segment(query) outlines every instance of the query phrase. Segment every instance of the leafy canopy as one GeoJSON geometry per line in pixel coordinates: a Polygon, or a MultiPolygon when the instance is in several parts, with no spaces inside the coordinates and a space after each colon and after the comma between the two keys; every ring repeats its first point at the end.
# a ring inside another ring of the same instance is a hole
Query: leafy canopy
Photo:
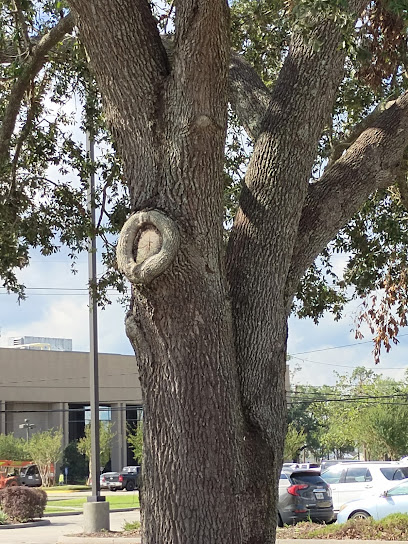
{"type": "MultiPolygon", "coordinates": [[[[6,289],[24,297],[24,288],[18,280],[18,271],[29,264],[31,248],[38,248],[43,255],[51,255],[66,245],[74,267],[78,253],[87,249],[87,237],[95,232],[102,242],[102,257],[105,273],[99,280],[100,303],[109,302],[103,293],[108,285],[125,292],[125,286],[116,269],[114,254],[115,239],[130,211],[127,184],[102,112],[100,95],[88,67],[83,47],[76,37],[72,22],[38,61],[40,43],[68,19],[68,4],[63,0],[5,0],[0,7],[0,208],[0,276],[6,289]],[[98,180],[95,201],[98,211],[97,227],[92,229],[86,205],[86,191],[90,172],[95,172],[98,180]],[[84,144],[84,130],[91,133],[97,144],[98,153],[94,164],[90,162],[84,144]]],[[[313,29],[318,14],[340,22],[343,34],[343,46],[347,51],[345,73],[332,113],[320,141],[310,181],[317,181],[327,164],[337,159],[354,141],[370,120],[407,88],[406,70],[408,11],[405,0],[377,0],[371,2],[355,28],[351,23],[352,18],[345,15],[346,0],[231,0],[231,45],[252,64],[268,88],[273,87],[288,49],[289,38],[294,29],[300,30],[318,51],[319,43],[313,39],[313,29]]],[[[400,177],[390,189],[376,192],[334,239],[301,280],[292,310],[302,317],[311,317],[317,322],[325,311],[330,310],[340,319],[344,304],[354,297],[363,297],[366,306],[360,321],[369,323],[376,338],[376,358],[383,344],[388,351],[400,328],[406,324],[407,285],[408,195],[405,161],[400,177]],[[347,253],[347,262],[343,275],[335,269],[332,257],[339,253],[347,253]],[[367,299],[373,290],[376,298],[367,299]]],[[[252,143],[231,110],[225,160],[225,215],[226,237],[234,215],[252,143]]],[[[170,2],[150,2],[161,32],[171,34],[175,7],[170,2]]]]}
{"type": "Polygon", "coordinates": [[[291,394],[288,414],[291,427],[295,427],[298,433],[304,433],[306,449],[314,454],[317,459],[333,456],[340,459],[347,453],[360,452],[361,457],[367,460],[382,459],[398,460],[408,452],[408,435],[405,422],[408,415],[408,406],[406,402],[408,391],[408,375],[401,381],[386,378],[362,367],[357,367],[351,374],[337,375],[336,385],[332,387],[297,386],[291,394]]]}

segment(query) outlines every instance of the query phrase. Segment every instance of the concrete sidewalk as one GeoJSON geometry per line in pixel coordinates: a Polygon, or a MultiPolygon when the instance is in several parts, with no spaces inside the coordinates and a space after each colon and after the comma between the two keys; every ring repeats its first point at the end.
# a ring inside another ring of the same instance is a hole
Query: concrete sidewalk
{"type": "MultiPolygon", "coordinates": [[[[72,535],[82,533],[83,529],[83,514],[78,515],[66,515],[44,518],[51,521],[49,525],[42,526],[8,529],[0,530],[0,543],[9,544],[57,544],[60,538],[66,535],[72,535]]],[[[140,514],[138,510],[123,512],[110,512],[110,529],[114,531],[121,531],[125,522],[140,521],[140,514]]],[[[104,543],[108,544],[112,539],[104,538],[104,543]]],[[[83,538],[83,542],[90,544],[89,539],[83,538]]],[[[120,541],[123,543],[123,537],[120,541]]]]}

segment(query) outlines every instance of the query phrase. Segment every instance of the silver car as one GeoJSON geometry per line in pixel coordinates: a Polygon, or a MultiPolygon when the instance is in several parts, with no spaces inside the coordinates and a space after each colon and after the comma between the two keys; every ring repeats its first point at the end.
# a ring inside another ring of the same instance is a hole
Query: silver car
{"type": "Polygon", "coordinates": [[[358,500],[353,500],[344,504],[340,507],[340,511],[337,517],[337,523],[343,523],[350,519],[363,519],[371,517],[377,521],[391,514],[399,513],[408,514],[408,479],[404,479],[399,483],[380,493],[358,500]]]}
{"type": "Polygon", "coordinates": [[[116,479],[119,475],[119,473],[115,472],[105,472],[107,473],[102,473],[100,476],[100,488],[103,489],[110,489],[110,482],[116,479]]]}
{"type": "Polygon", "coordinates": [[[378,493],[392,486],[394,480],[401,480],[408,477],[408,466],[395,462],[356,462],[352,463],[342,463],[332,466],[321,473],[322,478],[330,485],[332,490],[335,515],[337,515],[341,505],[351,500],[363,498],[374,493],[378,493]]]}

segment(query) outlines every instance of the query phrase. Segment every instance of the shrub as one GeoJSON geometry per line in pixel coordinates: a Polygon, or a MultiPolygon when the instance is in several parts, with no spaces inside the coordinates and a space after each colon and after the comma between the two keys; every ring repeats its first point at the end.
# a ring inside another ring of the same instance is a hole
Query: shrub
{"type": "Polygon", "coordinates": [[[1,509],[7,516],[11,520],[21,522],[25,522],[37,518],[42,518],[47,501],[47,495],[42,489],[36,489],[20,486],[14,486],[12,487],[6,487],[0,491],[0,505],[1,509]]]}
{"type": "Polygon", "coordinates": [[[123,527],[124,531],[130,532],[134,532],[136,531],[140,532],[141,530],[141,522],[139,521],[136,521],[132,522],[125,522],[124,526],[123,527]]]}

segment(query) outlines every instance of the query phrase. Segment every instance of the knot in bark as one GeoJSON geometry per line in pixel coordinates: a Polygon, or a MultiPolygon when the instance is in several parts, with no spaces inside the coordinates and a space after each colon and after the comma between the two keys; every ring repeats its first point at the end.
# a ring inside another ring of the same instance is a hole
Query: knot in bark
{"type": "Polygon", "coordinates": [[[158,210],[135,212],[125,223],[120,234],[116,251],[118,267],[126,276],[132,284],[148,284],[168,268],[176,256],[180,242],[180,237],[178,229],[174,221],[158,210]]]}

